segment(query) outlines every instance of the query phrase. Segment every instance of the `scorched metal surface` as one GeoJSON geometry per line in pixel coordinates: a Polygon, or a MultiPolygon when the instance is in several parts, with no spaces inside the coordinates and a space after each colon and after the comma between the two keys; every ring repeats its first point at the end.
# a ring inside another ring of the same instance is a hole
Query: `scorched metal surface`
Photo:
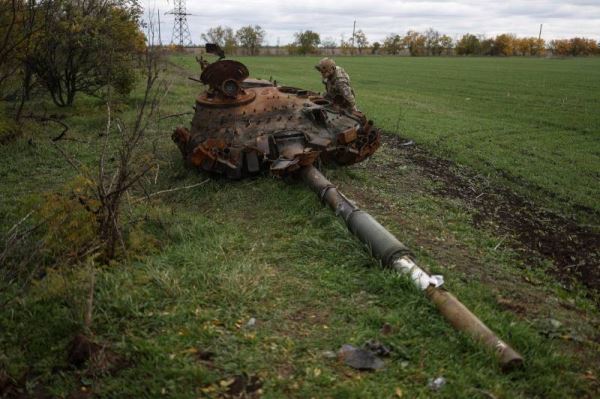
{"type": "Polygon", "coordinates": [[[172,136],[181,151],[188,165],[236,179],[265,170],[279,176],[288,174],[304,166],[312,165],[316,160],[344,165],[360,162],[375,152],[380,145],[380,131],[359,111],[350,112],[338,107],[314,92],[295,88],[278,86],[270,81],[248,79],[248,70],[242,63],[230,60],[221,60],[204,67],[201,80],[209,88],[197,97],[191,129],[178,128],[172,136]]]}

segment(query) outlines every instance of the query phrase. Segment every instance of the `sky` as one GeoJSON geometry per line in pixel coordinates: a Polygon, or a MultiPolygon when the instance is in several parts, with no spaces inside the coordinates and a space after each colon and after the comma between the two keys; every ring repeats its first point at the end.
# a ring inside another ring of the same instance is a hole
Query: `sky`
{"type": "MultiPolygon", "coordinates": [[[[317,31],[323,39],[335,40],[338,44],[342,37],[347,41],[352,35],[353,23],[366,34],[370,42],[381,41],[390,34],[403,34],[410,30],[424,31],[431,27],[456,39],[465,33],[482,34],[490,37],[500,33],[513,33],[519,36],[537,36],[543,23],[542,37],[547,40],[580,36],[600,40],[600,0],[509,0],[495,1],[449,0],[296,0],[291,2],[271,0],[224,0],[218,1],[186,0],[188,25],[194,44],[203,44],[200,35],[210,28],[219,25],[229,26],[235,30],[246,25],[260,25],[266,32],[265,45],[283,45],[293,41],[294,32],[309,30],[317,31]]],[[[145,20],[152,14],[156,18],[157,9],[161,14],[161,36],[163,43],[170,43],[174,17],[165,13],[173,8],[173,0],[142,0],[146,11],[145,20]]]]}

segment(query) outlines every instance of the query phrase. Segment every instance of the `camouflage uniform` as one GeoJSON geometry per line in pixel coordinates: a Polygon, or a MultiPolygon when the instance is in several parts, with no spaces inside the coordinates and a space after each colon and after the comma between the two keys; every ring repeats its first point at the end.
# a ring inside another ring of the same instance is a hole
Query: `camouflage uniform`
{"type": "Polygon", "coordinates": [[[326,87],[326,91],[325,98],[344,108],[352,110],[357,110],[354,92],[350,84],[350,78],[343,68],[335,65],[335,71],[328,78],[323,80],[326,87]]]}

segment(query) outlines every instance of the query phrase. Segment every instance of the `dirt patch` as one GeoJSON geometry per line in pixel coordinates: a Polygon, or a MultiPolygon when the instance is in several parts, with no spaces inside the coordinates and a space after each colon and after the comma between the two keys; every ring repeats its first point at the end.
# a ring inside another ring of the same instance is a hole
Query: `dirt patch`
{"type": "Polygon", "coordinates": [[[537,264],[541,258],[552,262],[551,272],[568,287],[576,280],[595,291],[600,293],[600,234],[564,216],[542,209],[505,186],[495,185],[486,178],[467,168],[459,166],[451,161],[435,157],[417,145],[405,145],[406,140],[396,135],[384,135],[384,142],[404,158],[420,167],[425,175],[438,184],[435,190],[437,194],[462,200],[474,211],[474,221],[476,225],[491,227],[506,238],[504,244],[509,244],[519,251],[528,263],[537,264]]]}
{"type": "Polygon", "coordinates": [[[130,365],[126,359],[113,351],[105,344],[95,342],[88,337],[82,334],[78,334],[72,340],[69,345],[68,352],[68,363],[73,367],[77,369],[84,369],[84,366],[87,366],[85,373],[90,377],[94,377],[109,374],[114,375],[130,365]]]}

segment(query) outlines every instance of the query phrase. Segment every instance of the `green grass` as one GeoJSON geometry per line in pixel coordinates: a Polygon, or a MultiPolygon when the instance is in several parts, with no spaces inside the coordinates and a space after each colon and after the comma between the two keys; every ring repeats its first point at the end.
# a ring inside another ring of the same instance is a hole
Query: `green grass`
{"type": "MultiPolygon", "coordinates": [[[[550,59],[524,58],[472,58],[342,57],[337,60],[350,74],[360,108],[382,128],[424,144],[438,154],[473,167],[493,177],[497,177],[500,184],[510,184],[521,192],[554,209],[591,223],[588,209],[594,210],[596,219],[600,207],[600,58],[550,59]]],[[[284,85],[293,85],[323,91],[319,78],[313,67],[319,60],[315,57],[288,57],[284,58],[262,57],[250,58],[241,58],[248,66],[252,75],[267,78],[271,77],[284,85]]],[[[183,64],[192,68],[194,60],[182,60],[183,64]]]]}
{"type": "MultiPolygon", "coordinates": [[[[487,324],[525,355],[525,370],[503,375],[490,353],[450,327],[412,284],[378,267],[332,212],[322,206],[308,188],[265,177],[239,182],[213,180],[197,188],[157,196],[150,205],[139,205],[134,212],[147,215],[146,230],[160,242],[159,250],[133,261],[99,267],[94,325],[95,337],[128,361],[128,366],[115,374],[91,377],[67,366],[66,345],[81,326],[81,303],[86,279],[85,270],[62,267],[51,271],[23,295],[16,286],[0,286],[0,302],[14,298],[0,313],[0,368],[16,379],[27,374],[30,391],[42,385],[59,398],[86,387],[100,397],[213,397],[220,382],[243,371],[261,377],[265,398],[296,397],[394,397],[398,388],[408,397],[500,397],[593,397],[598,388],[588,376],[597,376],[598,348],[593,342],[577,345],[560,337],[577,331],[590,341],[594,339],[593,320],[598,320],[598,311],[584,291],[566,291],[540,268],[527,270],[518,255],[505,246],[495,247],[501,238],[471,225],[472,211],[462,203],[432,195],[430,183],[412,166],[384,175],[380,173],[396,159],[392,148],[382,148],[369,163],[327,171],[327,176],[412,248],[423,265],[445,276],[449,288],[487,324]],[[360,345],[369,339],[378,339],[394,348],[385,369],[372,373],[359,373],[323,355],[347,343],[360,345]],[[525,315],[503,310],[498,298],[527,298],[525,315]],[[427,389],[428,379],[443,376],[449,383],[440,392],[427,389]],[[549,318],[559,319],[567,330],[551,331],[542,323],[549,318]],[[215,352],[212,364],[196,360],[197,351],[215,352]],[[382,335],[380,329],[386,322],[393,327],[392,335],[382,335]],[[257,320],[255,329],[244,326],[252,316],[257,320]],[[573,348],[586,354],[578,357],[573,348]]],[[[361,106],[381,126],[417,140],[441,153],[489,173],[491,164],[557,195],[548,203],[556,205],[563,194],[550,183],[569,173],[581,179],[568,187],[581,185],[596,158],[592,135],[576,134],[585,145],[560,146],[562,158],[538,166],[526,162],[525,168],[540,175],[538,180],[517,173],[518,147],[535,136],[522,105],[551,94],[520,94],[486,105],[480,101],[489,91],[500,94],[509,80],[518,89],[519,79],[513,69],[536,79],[535,70],[542,68],[566,80],[562,68],[580,76],[593,73],[598,60],[557,60],[346,58],[339,60],[352,74],[361,106]],[[578,174],[569,161],[576,154],[592,154],[592,164],[581,165],[578,174]],[[489,128],[485,141],[471,130],[489,128]],[[497,150],[502,140],[514,150],[504,152],[497,150]],[[463,76],[464,92],[459,92],[456,76],[463,76]],[[513,128],[528,137],[509,136],[513,128]],[[462,95],[473,100],[457,102],[462,95]],[[466,83],[466,76],[480,77],[466,83]],[[555,177],[554,167],[564,171],[555,177]],[[444,131],[448,139],[438,140],[444,131]],[[494,84],[491,78],[505,79],[494,84]]],[[[22,140],[0,147],[0,231],[4,231],[28,211],[32,196],[59,189],[75,174],[46,140],[53,134],[50,126],[32,131],[35,147],[22,140]]],[[[104,123],[102,103],[82,96],[76,108],[65,111],[71,130],[63,146],[83,161],[92,165],[104,123]]],[[[179,152],[168,138],[174,125],[190,123],[188,116],[164,121],[150,136],[158,140],[160,171],[151,191],[196,183],[206,176],[183,169],[179,152]]],[[[312,58],[245,58],[253,76],[276,78],[284,84],[320,89],[312,58]]],[[[200,87],[185,78],[196,72],[193,57],[172,57],[174,61],[189,68],[188,72],[172,69],[166,74],[174,83],[163,104],[163,115],[187,111],[200,87]]],[[[598,116],[567,102],[576,115],[560,122],[583,131],[598,125],[598,116]]],[[[596,206],[581,187],[573,204],[596,206]]],[[[544,161],[544,146],[551,146],[549,138],[540,143],[533,159],[544,161]]],[[[575,90],[567,81],[549,92],[575,90]]],[[[559,119],[557,106],[542,111],[559,119]]],[[[125,107],[121,117],[132,118],[133,110],[125,107]]],[[[597,193],[598,188],[589,183],[586,189],[597,193]]],[[[134,106],[139,91],[128,104],[134,106]]]]}

